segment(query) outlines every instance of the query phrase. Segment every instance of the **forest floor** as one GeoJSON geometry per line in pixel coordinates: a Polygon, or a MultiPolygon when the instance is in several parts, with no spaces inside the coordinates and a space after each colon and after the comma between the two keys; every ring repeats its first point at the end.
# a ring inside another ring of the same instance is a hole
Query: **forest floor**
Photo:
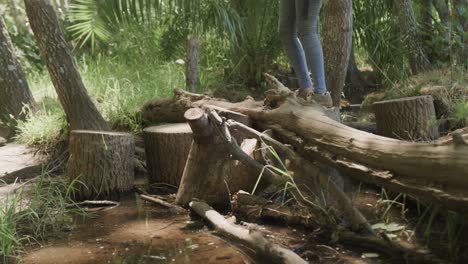
{"type": "MultiPolygon", "coordinates": [[[[26,248],[21,260],[22,264],[80,264],[103,263],[123,264],[168,263],[224,263],[228,264],[259,263],[267,263],[260,260],[255,260],[245,253],[251,251],[242,246],[233,244],[223,239],[202,225],[198,229],[186,228],[191,218],[187,215],[180,215],[168,214],[167,209],[145,204],[140,199],[130,195],[118,207],[97,213],[92,219],[83,220],[77,219],[77,226],[63,233],[59,238],[26,248]]],[[[267,233],[269,238],[294,250],[313,263],[386,263],[376,259],[365,259],[361,257],[363,253],[350,250],[338,245],[331,246],[303,231],[287,227],[269,226],[261,226],[262,232],[267,233]]]]}

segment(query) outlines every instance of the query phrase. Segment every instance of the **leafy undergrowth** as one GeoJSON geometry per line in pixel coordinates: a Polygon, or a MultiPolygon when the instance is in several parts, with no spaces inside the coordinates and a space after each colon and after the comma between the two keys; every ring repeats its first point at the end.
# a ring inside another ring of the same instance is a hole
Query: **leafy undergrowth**
{"type": "Polygon", "coordinates": [[[15,193],[3,198],[0,208],[0,263],[7,263],[11,260],[15,259],[21,252],[24,245],[37,243],[47,238],[52,237],[61,232],[64,228],[73,223],[73,216],[79,215],[86,216],[85,211],[76,205],[72,199],[75,185],[80,183],[76,181],[69,185],[66,183],[52,178],[44,171],[41,176],[37,178],[35,182],[31,184],[26,184],[19,188],[15,193]]]}

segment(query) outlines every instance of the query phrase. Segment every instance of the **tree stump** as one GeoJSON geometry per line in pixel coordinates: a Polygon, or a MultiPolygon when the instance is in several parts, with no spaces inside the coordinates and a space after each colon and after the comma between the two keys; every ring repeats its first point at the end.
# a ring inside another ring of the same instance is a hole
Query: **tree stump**
{"type": "Polygon", "coordinates": [[[178,123],[176,124],[169,124],[151,127],[144,129],[144,136],[146,159],[149,175],[149,183],[164,183],[176,186],[179,185],[184,169],[193,139],[191,127],[186,123],[178,123]]]}
{"type": "Polygon", "coordinates": [[[402,139],[417,141],[420,140],[430,140],[438,138],[439,134],[436,118],[434,105],[432,96],[416,96],[418,97],[413,97],[382,101],[374,103],[373,106],[376,118],[377,128],[378,134],[388,137],[402,139]]]}
{"type": "Polygon", "coordinates": [[[132,135],[125,133],[78,130],[73,130],[70,135],[69,149],[70,155],[68,166],[68,174],[71,182],[78,180],[84,184],[76,184],[75,198],[78,200],[95,199],[115,199],[119,198],[121,194],[131,190],[134,183],[134,156],[135,150],[134,139],[132,135]]]}
{"type": "Polygon", "coordinates": [[[224,211],[230,207],[230,197],[228,188],[225,180],[230,164],[229,150],[223,142],[216,134],[213,126],[209,121],[204,111],[198,108],[193,108],[186,111],[184,115],[190,126],[193,132],[193,141],[177,194],[176,203],[182,206],[187,207],[193,198],[204,200],[218,210],[224,211]]]}

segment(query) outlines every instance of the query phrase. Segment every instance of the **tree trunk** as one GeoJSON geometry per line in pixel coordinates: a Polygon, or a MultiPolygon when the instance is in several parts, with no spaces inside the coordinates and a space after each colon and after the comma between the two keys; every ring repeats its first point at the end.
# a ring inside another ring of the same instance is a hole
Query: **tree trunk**
{"type": "Polygon", "coordinates": [[[443,26],[445,31],[443,35],[448,45],[450,42],[450,15],[448,6],[445,0],[433,0],[433,4],[437,12],[440,19],[440,21],[443,26]]]}
{"type": "Polygon", "coordinates": [[[186,86],[188,91],[195,93],[197,92],[198,87],[199,57],[199,53],[200,41],[198,37],[192,37],[188,42],[188,49],[186,69],[186,86]]]}
{"type": "Polygon", "coordinates": [[[87,92],[76,65],[65,40],[52,5],[49,0],[25,0],[26,11],[29,19],[30,24],[47,67],[61,104],[64,109],[72,130],[88,130],[109,131],[110,129],[92,101],[87,92]]]}
{"type": "Polygon", "coordinates": [[[312,160],[320,159],[324,163],[336,167],[346,175],[365,182],[379,185],[398,192],[405,192],[426,201],[438,203],[454,210],[467,211],[468,205],[468,194],[465,189],[468,185],[467,174],[468,160],[464,157],[468,156],[468,132],[464,130],[453,134],[453,140],[445,139],[430,143],[417,143],[398,140],[375,135],[351,128],[329,119],[324,113],[322,107],[296,99],[292,93],[280,96],[275,104],[271,103],[264,106],[262,102],[250,99],[237,103],[232,103],[222,100],[200,95],[195,95],[176,90],[176,96],[166,105],[155,105],[155,101],[148,102],[142,111],[149,113],[144,116],[150,116],[154,109],[166,108],[166,111],[174,111],[181,108],[217,106],[248,115],[254,122],[262,124],[275,123],[299,138],[296,146],[305,150],[305,154],[312,160]]]}
{"type": "Polygon", "coordinates": [[[0,17],[0,121],[7,125],[15,125],[16,120],[24,120],[26,113],[22,111],[24,105],[28,105],[34,109],[34,100],[21,65],[16,58],[14,52],[14,48],[10,39],[6,26],[2,17],[0,17]]]}
{"type": "Polygon", "coordinates": [[[324,14],[323,31],[323,45],[325,64],[325,71],[327,88],[331,93],[334,106],[339,106],[345,82],[347,70],[352,44],[352,0],[337,0],[333,1],[325,1],[323,13],[324,14]]]}
{"type": "Polygon", "coordinates": [[[176,203],[182,206],[188,206],[189,202],[195,198],[203,200],[209,203],[219,210],[224,211],[229,208],[230,202],[230,195],[225,181],[229,166],[230,159],[228,151],[225,144],[214,133],[214,129],[209,122],[205,113],[200,108],[194,108],[186,111],[185,116],[193,132],[194,141],[193,141],[177,194],[176,203]]]}
{"type": "Polygon", "coordinates": [[[77,180],[82,183],[76,183],[75,199],[79,200],[94,199],[114,199],[119,197],[121,193],[129,192],[133,187],[134,181],[134,156],[135,150],[134,139],[132,135],[126,133],[108,132],[77,130],[73,130],[70,135],[69,149],[70,155],[68,166],[68,175],[71,182],[77,180]]]}
{"type": "Polygon", "coordinates": [[[437,126],[436,120],[435,109],[432,96],[419,96],[392,100],[381,101],[373,104],[373,108],[376,116],[377,130],[379,134],[388,137],[414,141],[427,140],[432,140],[439,137],[438,124],[437,126]]]}
{"type": "Polygon", "coordinates": [[[261,257],[265,259],[265,263],[290,264],[304,264],[308,263],[292,251],[274,243],[266,238],[258,231],[251,230],[229,223],[225,218],[204,202],[200,201],[192,201],[190,204],[191,209],[200,216],[209,222],[215,227],[216,231],[223,235],[242,243],[246,244],[247,248],[251,249],[257,257],[261,257]]]}
{"type": "Polygon", "coordinates": [[[411,0],[394,0],[394,7],[396,11],[400,27],[401,27],[402,40],[402,44],[406,51],[409,59],[409,63],[413,74],[417,74],[426,71],[430,68],[430,63],[424,51],[422,43],[421,35],[418,27],[413,8],[411,0]]]}
{"type": "Polygon", "coordinates": [[[363,76],[361,72],[358,68],[356,63],[355,56],[354,48],[352,47],[349,58],[344,89],[345,98],[352,103],[361,103],[364,97],[369,91],[369,84],[363,76]]]}
{"type": "Polygon", "coordinates": [[[433,34],[432,15],[432,1],[434,0],[420,0],[420,7],[421,25],[422,33],[424,42],[429,41],[430,41],[433,34]]]}
{"type": "Polygon", "coordinates": [[[454,0],[454,3],[455,7],[451,7],[457,12],[457,17],[459,22],[461,26],[461,30],[459,30],[461,35],[462,40],[461,41],[462,48],[461,49],[461,57],[458,61],[466,67],[468,67],[468,33],[467,35],[468,29],[468,0],[454,0]]]}
{"type": "Polygon", "coordinates": [[[191,129],[189,125],[185,123],[180,123],[176,124],[170,124],[151,127],[144,129],[144,136],[146,156],[147,165],[149,172],[149,183],[164,183],[176,186],[180,186],[179,185],[191,146],[193,138],[191,129]]]}

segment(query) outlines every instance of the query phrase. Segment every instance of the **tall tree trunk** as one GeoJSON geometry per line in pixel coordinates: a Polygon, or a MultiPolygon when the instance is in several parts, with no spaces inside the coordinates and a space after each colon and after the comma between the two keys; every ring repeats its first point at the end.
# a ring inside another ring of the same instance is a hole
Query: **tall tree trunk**
{"type": "Polygon", "coordinates": [[[16,58],[14,54],[14,49],[4,22],[2,17],[0,17],[0,121],[6,124],[16,123],[14,119],[24,119],[25,115],[22,111],[23,105],[27,104],[33,107],[34,103],[34,100],[21,65],[16,58]]]}
{"type": "Polygon", "coordinates": [[[39,47],[44,58],[47,67],[61,104],[64,109],[72,130],[86,130],[109,131],[110,129],[92,101],[87,92],[73,58],[65,40],[64,35],[59,26],[58,20],[53,7],[49,0],[25,0],[26,11],[29,19],[29,22],[34,33],[39,47]]]}
{"type": "Polygon", "coordinates": [[[360,103],[368,92],[369,84],[362,74],[358,67],[356,63],[355,58],[354,48],[352,46],[349,58],[345,82],[344,93],[347,100],[353,103],[360,103]]]}
{"type": "Polygon", "coordinates": [[[423,40],[423,45],[427,42],[431,40],[433,34],[432,15],[432,1],[434,0],[420,0],[420,5],[421,25],[423,40]]]}
{"type": "Polygon", "coordinates": [[[396,11],[400,27],[401,27],[402,40],[402,44],[406,47],[407,54],[412,72],[416,74],[426,71],[430,68],[430,63],[423,49],[421,38],[414,12],[411,0],[394,0],[394,7],[396,11]]]}
{"type": "Polygon", "coordinates": [[[437,12],[444,31],[442,32],[441,33],[447,45],[445,51],[449,50],[448,49],[448,46],[450,42],[450,14],[448,6],[446,1],[444,0],[433,0],[433,4],[437,12]]]}
{"type": "Polygon", "coordinates": [[[468,68],[468,32],[468,0],[453,0],[453,3],[457,12],[457,18],[462,28],[462,43],[461,58],[458,60],[468,68]]]}
{"type": "Polygon", "coordinates": [[[327,89],[331,91],[334,106],[339,106],[342,93],[346,77],[348,63],[352,45],[352,0],[337,0],[333,1],[329,0],[325,2],[323,13],[324,13],[323,36],[323,47],[325,62],[325,69],[327,89]]]}

